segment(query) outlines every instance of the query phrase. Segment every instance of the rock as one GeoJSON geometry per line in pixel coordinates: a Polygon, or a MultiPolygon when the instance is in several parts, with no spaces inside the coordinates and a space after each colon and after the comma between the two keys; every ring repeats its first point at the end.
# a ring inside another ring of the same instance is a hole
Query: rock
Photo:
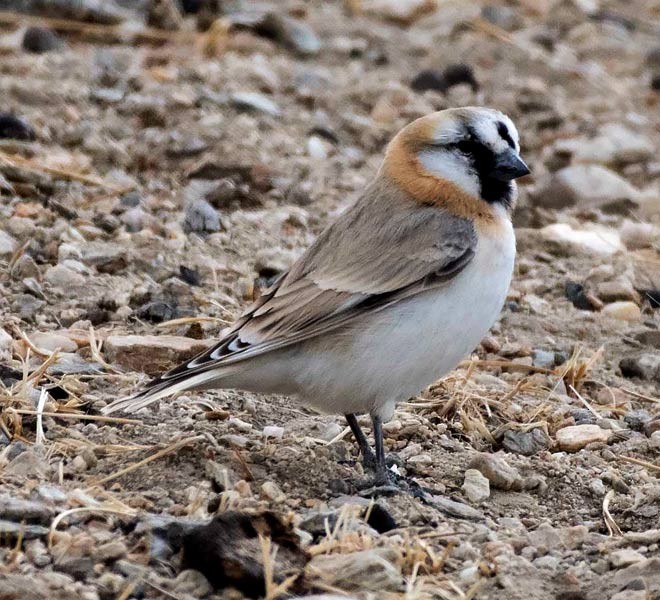
{"type": "Polygon", "coordinates": [[[262,484],[261,489],[261,494],[264,498],[272,501],[278,503],[284,502],[286,500],[286,496],[279,487],[274,482],[267,481],[262,484]]]}
{"type": "Polygon", "coordinates": [[[490,487],[489,480],[483,476],[481,472],[475,469],[469,469],[465,471],[464,478],[464,482],[462,486],[462,490],[470,501],[477,503],[487,499],[490,495],[490,487]]]}
{"type": "Polygon", "coordinates": [[[212,344],[212,340],[199,340],[183,337],[165,335],[161,336],[115,335],[107,337],[103,349],[107,360],[130,370],[141,371],[154,376],[170,368],[175,364],[189,359],[208,348],[212,344]]]}
{"type": "Polygon", "coordinates": [[[378,548],[357,552],[314,556],[305,569],[305,576],[310,582],[319,581],[325,586],[348,591],[379,592],[399,592],[403,590],[404,582],[400,569],[396,566],[396,553],[386,548],[378,548]]]}
{"type": "Polygon", "coordinates": [[[37,15],[67,20],[80,21],[110,25],[116,25],[133,16],[133,13],[119,6],[115,0],[48,0],[48,1],[34,3],[37,15]]]}
{"type": "Polygon", "coordinates": [[[622,359],[619,363],[619,367],[623,376],[629,378],[636,377],[647,380],[660,382],[660,354],[656,353],[646,353],[633,357],[627,357],[622,359]]]}
{"type": "Polygon", "coordinates": [[[208,525],[196,526],[188,530],[181,524],[174,522],[169,526],[168,538],[173,541],[179,540],[183,549],[182,566],[202,573],[216,590],[233,587],[252,598],[263,597],[266,591],[265,587],[263,557],[259,536],[269,537],[275,553],[271,565],[274,582],[280,583],[293,573],[299,573],[307,560],[298,543],[298,537],[291,526],[283,523],[274,513],[249,514],[230,511],[216,516],[208,525]]]}
{"type": "Polygon", "coordinates": [[[560,209],[578,205],[583,208],[598,208],[605,209],[624,205],[630,208],[634,206],[640,195],[638,190],[626,180],[607,168],[596,165],[577,164],[563,168],[550,176],[549,180],[530,196],[534,203],[538,207],[560,209]]]}
{"type": "Polygon", "coordinates": [[[437,495],[433,495],[429,504],[436,509],[447,514],[447,515],[461,519],[476,520],[483,520],[485,516],[481,512],[466,504],[452,500],[446,497],[437,495]]]}
{"type": "Polygon", "coordinates": [[[610,256],[625,249],[616,230],[602,226],[594,225],[587,229],[578,230],[565,223],[556,223],[543,227],[540,231],[543,238],[548,242],[556,245],[569,255],[575,253],[596,254],[604,256],[610,256]]]}
{"type": "Polygon", "coordinates": [[[28,52],[40,54],[52,51],[58,50],[64,47],[64,42],[57,33],[50,29],[45,27],[29,27],[25,32],[22,42],[22,48],[28,52]]]}
{"type": "Polygon", "coordinates": [[[548,369],[553,369],[556,365],[554,352],[547,351],[539,349],[535,349],[532,353],[532,365],[548,369]]]}
{"type": "Polygon", "coordinates": [[[30,124],[23,118],[7,112],[0,112],[0,139],[14,139],[28,141],[32,141],[36,139],[36,133],[30,124]]]}
{"type": "Polygon", "coordinates": [[[13,339],[4,329],[0,328],[0,363],[5,362],[9,362],[12,357],[12,351],[13,339]]]}
{"type": "Polygon", "coordinates": [[[599,298],[606,303],[621,301],[630,301],[637,304],[641,301],[639,295],[635,290],[629,280],[625,279],[603,282],[597,285],[596,292],[599,298]]]}
{"type": "Polygon", "coordinates": [[[185,569],[178,574],[173,585],[173,591],[178,597],[199,598],[204,598],[212,593],[213,589],[208,580],[203,574],[196,570],[192,569],[185,569]]]}
{"type": "Polygon", "coordinates": [[[344,428],[338,424],[333,422],[321,429],[320,438],[325,441],[329,442],[343,432],[344,428]]]}
{"type": "Polygon", "coordinates": [[[95,558],[100,561],[105,562],[112,562],[124,557],[127,553],[127,548],[124,542],[120,540],[114,540],[99,546],[95,551],[95,558]]]}
{"type": "Polygon", "coordinates": [[[555,529],[550,523],[544,522],[539,525],[537,529],[527,535],[529,544],[538,550],[542,554],[546,554],[552,550],[559,548],[563,545],[561,537],[557,529],[555,529]]]}
{"type": "Polygon", "coordinates": [[[478,92],[479,86],[471,66],[461,63],[450,65],[441,71],[432,69],[420,71],[411,82],[411,87],[414,91],[421,92],[428,90],[438,91],[445,94],[451,87],[461,84],[466,84],[470,86],[474,92],[478,92]]]}
{"type": "Polygon", "coordinates": [[[577,451],[592,443],[598,442],[602,443],[606,443],[610,440],[611,433],[602,429],[597,425],[587,424],[564,427],[556,432],[556,438],[559,448],[564,451],[573,452],[577,451]]]}
{"type": "Polygon", "coordinates": [[[602,310],[602,314],[618,320],[627,321],[641,321],[642,318],[640,309],[635,302],[621,301],[619,302],[614,302],[605,306],[602,310]]]}
{"type": "Polygon", "coordinates": [[[60,292],[70,292],[71,288],[74,288],[83,286],[85,282],[85,277],[68,266],[61,264],[57,264],[47,269],[44,275],[44,280],[60,292]]]}
{"type": "Polygon", "coordinates": [[[646,424],[650,421],[651,417],[648,411],[641,409],[637,409],[624,414],[624,421],[629,428],[633,431],[643,431],[646,424]]]}
{"type": "Polygon", "coordinates": [[[582,140],[576,146],[576,151],[573,156],[575,162],[582,163],[598,163],[606,165],[622,165],[646,161],[654,155],[654,147],[652,142],[644,136],[633,131],[620,123],[608,123],[603,126],[595,138],[588,140],[582,140]]]}
{"type": "Polygon", "coordinates": [[[221,226],[218,214],[211,204],[203,199],[199,198],[190,202],[187,207],[183,224],[183,228],[186,233],[207,233],[220,231],[221,226]]]}
{"type": "Polygon", "coordinates": [[[660,329],[649,329],[636,333],[633,337],[639,342],[644,345],[647,345],[656,348],[660,349],[660,329]]]}
{"type": "Polygon", "coordinates": [[[624,549],[616,550],[611,553],[608,558],[613,567],[618,569],[619,568],[627,567],[631,565],[645,560],[644,556],[638,552],[630,548],[626,548],[624,549]]]}
{"type": "Polygon", "coordinates": [[[270,425],[272,426],[266,426],[263,430],[263,434],[265,438],[269,438],[282,439],[284,432],[284,428],[280,426],[270,425]]]}
{"type": "Polygon", "coordinates": [[[551,444],[551,440],[542,428],[537,427],[527,431],[508,430],[504,432],[502,443],[503,448],[509,452],[520,454],[526,456],[531,456],[548,448],[551,444]]]}
{"type": "Polygon", "coordinates": [[[641,579],[642,588],[651,591],[651,598],[656,592],[660,592],[660,558],[656,557],[652,557],[635,563],[625,568],[618,570],[614,575],[612,582],[618,589],[631,584],[635,580],[641,579]]]}
{"type": "Polygon", "coordinates": [[[366,514],[367,518],[366,520],[367,524],[379,533],[386,533],[395,529],[398,527],[395,519],[384,506],[379,503],[376,503],[366,509],[366,514]]]}
{"type": "MultiPolygon", "coordinates": [[[[41,501],[29,500],[7,496],[2,496],[0,499],[0,518],[6,519],[18,522],[33,522],[48,525],[57,512],[53,507],[41,501]]],[[[16,473],[14,469],[13,473],[16,473]]]]}
{"type": "Polygon", "coordinates": [[[149,26],[168,31],[178,31],[181,27],[183,23],[183,18],[177,4],[172,0],[149,0],[146,10],[146,21],[149,26]]]}
{"type": "Polygon", "coordinates": [[[6,520],[0,519],[0,536],[4,539],[15,541],[19,539],[29,540],[41,538],[45,538],[49,532],[49,528],[41,525],[29,525],[23,522],[6,520]]]}
{"type": "Polygon", "coordinates": [[[262,94],[250,92],[235,92],[230,95],[229,99],[231,104],[239,110],[243,110],[260,112],[275,117],[280,116],[281,112],[280,108],[271,100],[262,94]]]}
{"type": "Polygon", "coordinates": [[[518,490],[522,489],[522,478],[517,470],[508,465],[508,463],[500,457],[484,453],[479,453],[469,462],[469,467],[477,470],[483,474],[496,488],[504,490],[518,490]]]}
{"type": "Polygon", "coordinates": [[[77,581],[84,581],[92,577],[94,573],[94,561],[89,557],[81,557],[64,555],[61,559],[54,562],[53,566],[56,570],[67,574],[71,576],[77,581]]]}
{"type": "Polygon", "coordinates": [[[522,20],[519,14],[511,7],[503,5],[492,5],[490,4],[482,7],[481,16],[487,21],[507,31],[512,31],[518,28],[522,25],[522,20]]]}
{"type": "Polygon", "coordinates": [[[65,335],[59,334],[55,332],[34,332],[28,336],[31,342],[38,348],[49,352],[53,352],[56,350],[63,352],[76,352],[78,348],[77,344],[70,338],[65,335]]]}
{"type": "Polygon", "coordinates": [[[18,247],[18,242],[11,235],[4,231],[0,229],[0,257],[9,257],[15,252],[18,247]]]}
{"type": "Polygon", "coordinates": [[[651,248],[656,241],[660,239],[660,228],[650,223],[642,223],[629,220],[625,220],[620,229],[621,240],[629,250],[636,250],[644,248],[651,248]]]}
{"type": "Polygon", "coordinates": [[[175,304],[162,300],[155,300],[142,305],[137,311],[137,316],[141,319],[153,323],[159,323],[171,320],[176,318],[179,316],[179,312],[175,304]]]}
{"type": "Polygon", "coordinates": [[[408,26],[423,17],[435,12],[437,8],[437,4],[436,0],[364,0],[362,3],[364,11],[371,14],[404,26],[408,26]]]}
{"type": "Polygon", "coordinates": [[[281,12],[271,12],[266,14],[257,27],[258,32],[274,39],[288,49],[301,56],[312,56],[318,54],[321,49],[321,42],[315,32],[309,25],[297,19],[292,18],[281,12]]]}
{"type": "Polygon", "coordinates": [[[582,284],[570,281],[565,284],[565,294],[575,307],[581,310],[585,310],[594,311],[602,309],[604,303],[595,296],[589,292],[587,292],[582,284]]]}
{"type": "Polygon", "coordinates": [[[5,466],[3,471],[4,475],[8,476],[12,475],[18,477],[28,477],[32,479],[45,479],[51,470],[47,460],[43,457],[39,448],[31,448],[23,452],[14,458],[5,466]]]}
{"type": "Polygon", "coordinates": [[[307,142],[307,152],[309,156],[315,159],[320,160],[327,159],[329,152],[328,144],[322,139],[318,136],[311,136],[307,142]]]}

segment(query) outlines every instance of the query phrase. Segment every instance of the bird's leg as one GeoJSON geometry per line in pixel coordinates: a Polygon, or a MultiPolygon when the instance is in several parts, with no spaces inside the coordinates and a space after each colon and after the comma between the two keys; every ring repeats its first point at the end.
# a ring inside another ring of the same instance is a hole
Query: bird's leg
{"type": "Polygon", "coordinates": [[[375,445],[375,486],[387,486],[396,483],[393,474],[388,468],[386,462],[384,443],[384,437],[382,425],[382,417],[375,415],[371,415],[375,445]]]}
{"type": "Polygon", "coordinates": [[[345,415],[346,420],[358,444],[362,458],[363,463],[366,468],[371,469],[376,468],[376,457],[370,446],[369,442],[358,422],[355,414],[350,413],[345,415]]]}

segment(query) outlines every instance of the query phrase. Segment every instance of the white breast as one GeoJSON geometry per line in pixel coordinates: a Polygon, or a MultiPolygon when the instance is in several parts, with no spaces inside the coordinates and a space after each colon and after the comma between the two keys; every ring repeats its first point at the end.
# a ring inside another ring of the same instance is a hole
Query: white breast
{"type": "Polygon", "coordinates": [[[444,286],[401,302],[372,316],[364,322],[337,336],[334,345],[327,340],[310,340],[297,354],[298,371],[294,376],[299,393],[308,403],[325,412],[377,412],[385,418],[390,417],[396,404],[413,396],[450,371],[475,348],[497,318],[505,300],[512,274],[515,256],[515,238],[510,221],[505,217],[493,233],[481,232],[473,261],[456,277],[444,286]]]}

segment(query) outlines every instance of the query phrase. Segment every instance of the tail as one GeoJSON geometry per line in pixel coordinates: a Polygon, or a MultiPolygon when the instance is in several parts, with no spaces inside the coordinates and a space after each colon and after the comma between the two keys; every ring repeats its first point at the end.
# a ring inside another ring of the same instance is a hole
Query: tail
{"type": "Polygon", "coordinates": [[[196,372],[181,373],[171,378],[157,378],[150,382],[146,388],[137,394],[117,399],[101,409],[102,414],[107,415],[118,412],[133,413],[163,398],[189,390],[207,388],[235,370],[230,367],[219,368],[213,369],[201,369],[196,372]]]}

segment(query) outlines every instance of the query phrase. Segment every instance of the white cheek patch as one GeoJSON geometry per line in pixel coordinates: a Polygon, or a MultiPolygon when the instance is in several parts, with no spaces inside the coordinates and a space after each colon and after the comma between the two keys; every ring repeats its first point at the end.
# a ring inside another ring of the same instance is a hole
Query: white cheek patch
{"type": "Polygon", "coordinates": [[[430,149],[422,151],[418,155],[419,161],[425,170],[434,175],[451,182],[457,185],[472,196],[479,197],[481,192],[478,175],[473,170],[465,157],[449,151],[440,149],[430,149]]]}

